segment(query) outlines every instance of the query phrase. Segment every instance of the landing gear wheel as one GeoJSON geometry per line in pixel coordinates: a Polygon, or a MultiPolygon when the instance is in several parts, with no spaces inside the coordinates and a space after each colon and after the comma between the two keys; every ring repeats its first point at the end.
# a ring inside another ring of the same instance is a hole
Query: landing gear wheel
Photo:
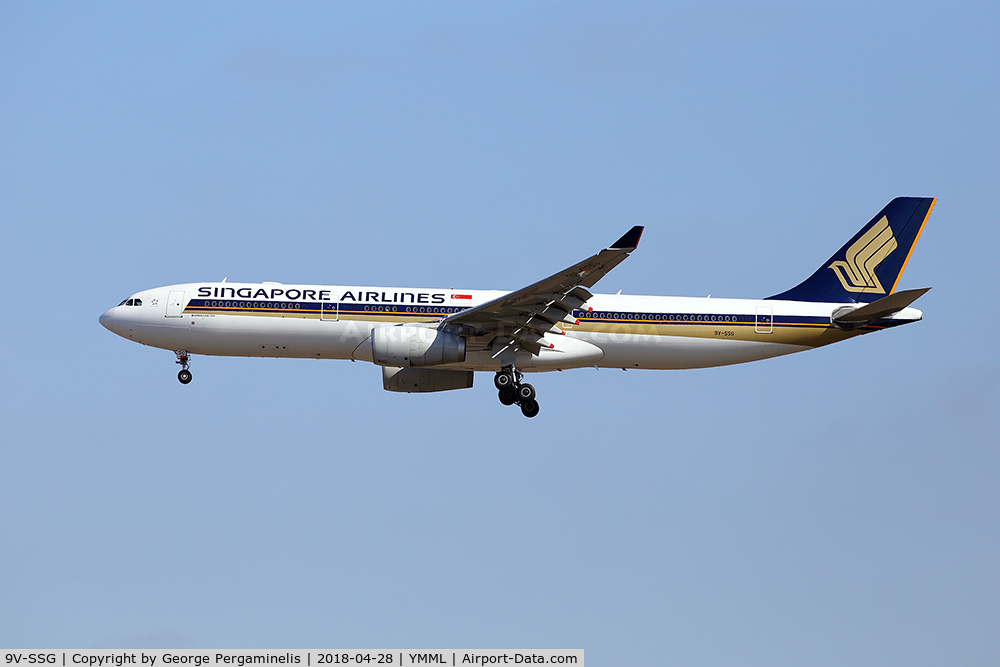
{"type": "Polygon", "coordinates": [[[526,400],[522,400],[520,404],[522,413],[525,417],[532,418],[538,414],[539,410],[539,404],[533,399],[526,400]]]}
{"type": "Polygon", "coordinates": [[[534,401],[536,394],[534,387],[530,384],[524,384],[518,385],[517,394],[520,401],[534,401]]]}
{"type": "Polygon", "coordinates": [[[178,380],[185,385],[191,382],[192,378],[192,374],[188,369],[190,362],[190,356],[186,350],[176,350],[175,354],[177,358],[176,363],[181,365],[182,369],[178,374],[178,380]]]}
{"type": "Polygon", "coordinates": [[[509,406],[515,403],[517,399],[517,394],[513,388],[508,386],[500,389],[498,392],[499,401],[505,406],[509,406]]]}
{"type": "Polygon", "coordinates": [[[497,389],[502,389],[506,387],[512,387],[515,381],[513,373],[506,371],[499,371],[495,377],[495,385],[497,389]]]}

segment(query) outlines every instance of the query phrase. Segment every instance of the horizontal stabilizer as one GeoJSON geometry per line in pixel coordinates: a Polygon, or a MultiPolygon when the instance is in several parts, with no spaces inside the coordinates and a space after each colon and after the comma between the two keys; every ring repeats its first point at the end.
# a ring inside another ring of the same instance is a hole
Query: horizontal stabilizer
{"type": "Polygon", "coordinates": [[[908,306],[932,288],[921,288],[897,292],[893,294],[858,308],[843,308],[832,316],[834,323],[848,325],[860,324],[891,316],[908,306]]]}

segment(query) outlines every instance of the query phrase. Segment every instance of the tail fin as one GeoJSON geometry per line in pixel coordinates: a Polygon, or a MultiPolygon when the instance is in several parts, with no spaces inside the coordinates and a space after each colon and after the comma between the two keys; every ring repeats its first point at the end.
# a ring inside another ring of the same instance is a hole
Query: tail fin
{"type": "Polygon", "coordinates": [[[854,302],[869,303],[893,293],[936,199],[901,197],[893,200],[844,246],[806,280],[794,288],[768,298],[773,299],[816,302],[854,302]]]}

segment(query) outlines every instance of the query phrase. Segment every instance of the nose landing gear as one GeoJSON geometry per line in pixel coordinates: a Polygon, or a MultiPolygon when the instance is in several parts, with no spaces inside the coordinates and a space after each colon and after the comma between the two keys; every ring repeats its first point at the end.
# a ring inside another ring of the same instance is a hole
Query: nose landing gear
{"type": "Polygon", "coordinates": [[[536,400],[536,393],[534,387],[530,384],[521,384],[522,373],[518,372],[513,366],[507,366],[495,374],[495,385],[498,390],[499,401],[506,406],[516,404],[520,406],[522,414],[526,417],[531,418],[537,415],[539,411],[539,406],[536,400]]]}
{"type": "Polygon", "coordinates": [[[190,383],[193,377],[191,372],[188,370],[190,358],[189,354],[183,350],[175,351],[177,358],[176,363],[182,365],[182,370],[178,372],[178,379],[182,384],[186,384],[190,383]]]}

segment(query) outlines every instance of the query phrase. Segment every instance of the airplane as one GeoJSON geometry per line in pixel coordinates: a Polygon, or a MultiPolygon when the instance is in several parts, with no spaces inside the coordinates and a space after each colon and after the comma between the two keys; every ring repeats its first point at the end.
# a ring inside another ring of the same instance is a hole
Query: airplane
{"type": "Polygon", "coordinates": [[[900,197],[893,200],[806,280],[787,291],[762,299],[741,299],[593,294],[588,290],[637,248],[644,227],[635,226],[604,250],[554,275],[514,291],[347,286],[214,282],[178,284],[137,292],[100,316],[100,324],[125,339],[175,352],[181,384],[191,383],[191,355],[340,359],[372,362],[382,368],[384,390],[417,393],[472,388],[475,372],[492,372],[501,404],[518,406],[527,418],[540,412],[534,386],[522,381],[524,374],[586,367],[636,369],[702,368],[748,362],[798,352],[920,320],[923,313],[909,305],[931,288],[896,291],[899,279],[937,199],[900,197]]]}

